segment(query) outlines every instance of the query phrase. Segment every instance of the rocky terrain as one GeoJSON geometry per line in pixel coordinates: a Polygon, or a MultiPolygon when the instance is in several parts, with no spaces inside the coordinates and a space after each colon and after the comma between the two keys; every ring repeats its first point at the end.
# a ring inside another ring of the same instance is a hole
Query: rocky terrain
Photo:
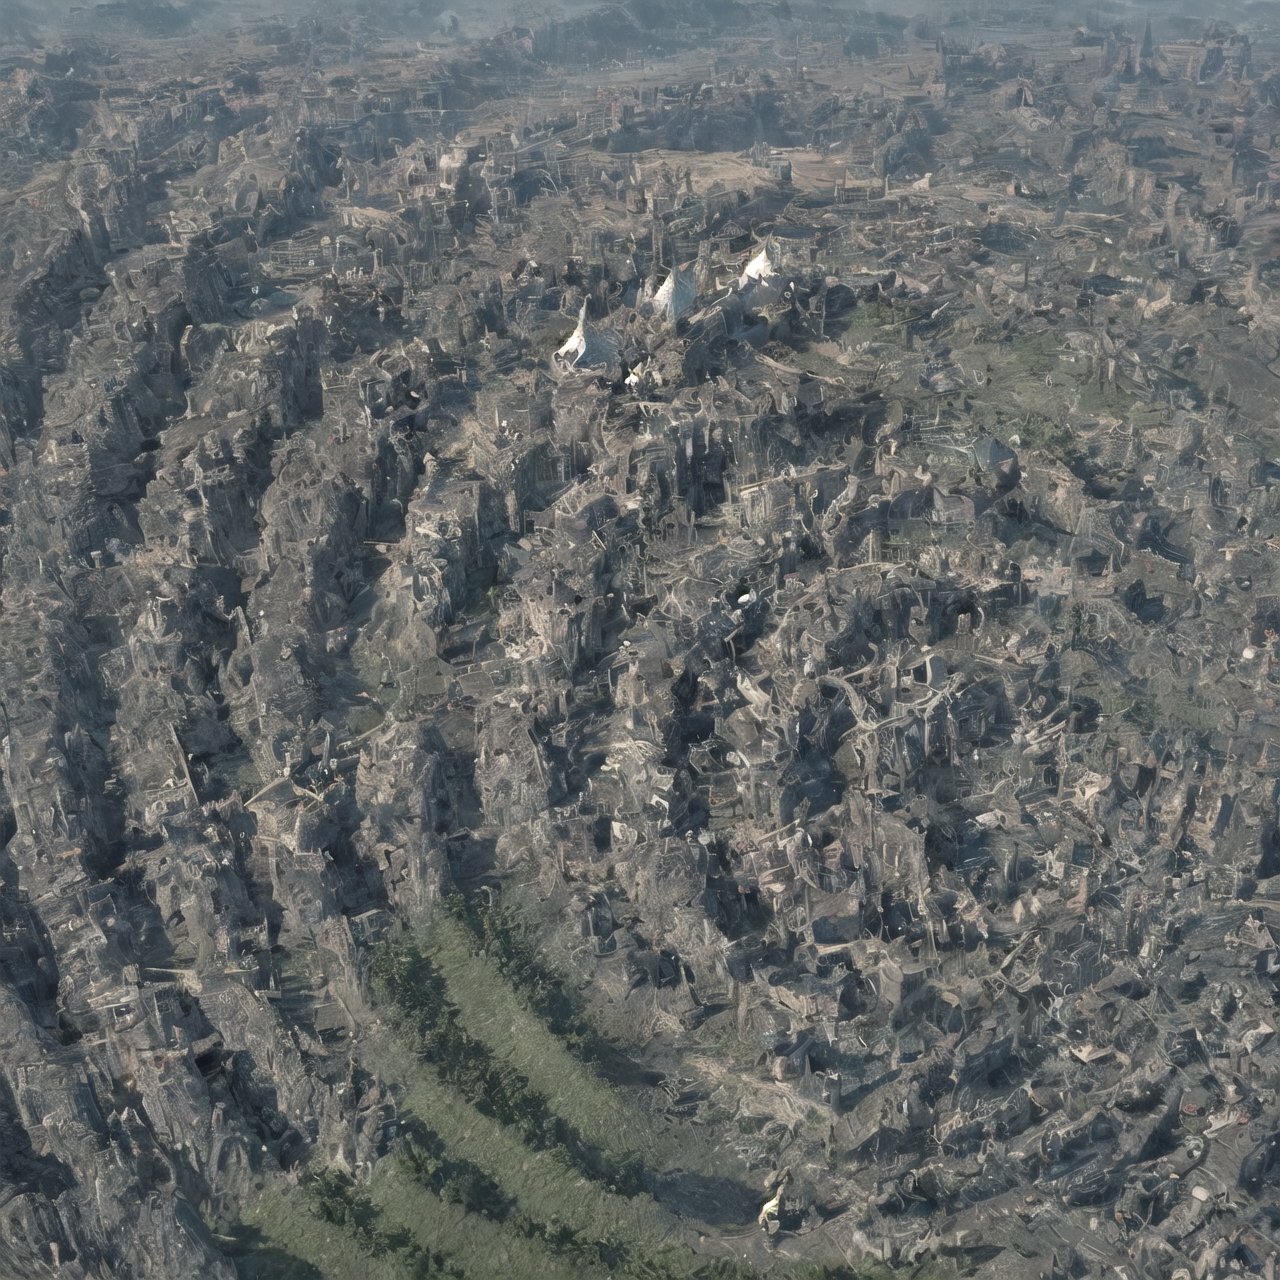
{"type": "Polygon", "coordinates": [[[1280,574],[1280,441],[1275,422],[1280,32],[1260,8],[1237,23],[1106,8],[904,16],[810,6],[652,3],[497,21],[395,10],[262,15],[122,1],[68,19],[14,6],[0,56],[0,1277],[238,1277],[924,1275],[1199,1277],[1275,1273],[1280,1229],[1280,574]]]}

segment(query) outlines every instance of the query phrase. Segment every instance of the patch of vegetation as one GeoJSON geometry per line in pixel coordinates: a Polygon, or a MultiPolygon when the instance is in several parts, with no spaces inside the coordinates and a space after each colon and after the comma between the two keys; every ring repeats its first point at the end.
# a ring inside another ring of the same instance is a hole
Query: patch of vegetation
{"type": "Polygon", "coordinates": [[[1024,377],[1042,378],[1047,375],[1058,377],[1054,380],[1062,380],[1063,376],[1059,371],[1063,368],[1063,363],[1059,358],[1059,340],[1056,334],[1047,331],[1029,332],[1016,329],[1007,335],[1004,346],[1009,355],[1016,361],[1016,373],[1024,377]]]}
{"type": "Polygon", "coordinates": [[[437,1133],[414,1116],[404,1123],[399,1155],[415,1182],[448,1203],[459,1205],[466,1211],[506,1221],[514,1204],[494,1179],[483,1169],[469,1160],[452,1157],[437,1133]]]}
{"type": "Polygon", "coordinates": [[[409,1122],[400,1158],[417,1184],[446,1201],[504,1225],[523,1240],[535,1242],[569,1263],[577,1275],[585,1268],[602,1268],[614,1276],[646,1280],[685,1280],[690,1276],[725,1276],[746,1275],[754,1272],[727,1271],[715,1264],[692,1271],[680,1262],[648,1256],[649,1251],[611,1230],[601,1237],[556,1216],[544,1221],[520,1208],[485,1171],[467,1160],[451,1158],[439,1136],[415,1118],[409,1122]]]}
{"type": "MultiPolygon", "coordinates": [[[[732,1203],[724,1222],[750,1221],[752,1194],[725,1177],[721,1162],[695,1173],[684,1137],[656,1135],[625,1095],[563,1049],[561,1037],[591,1031],[585,1015],[534,942],[532,932],[518,910],[458,903],[415,939],[383,942],[373,955],[373,988],[391,1029],[368,1047],[377,1071],[401,1093],[400,1139],[366,1184],[337,1169],[316,1171],[296,1189],[267,1189],[236,1232],[258,1246],[236,1257],[245,1280],[275,1279],[265,1260],[282,1262],[279,1275],[305,1280],[412,1280],[424,1277],[536,1276],[549,1280],[745,1280],[762,1274],[748,1262],[699,1254],[678,1229],[690,1206],[711,1195],[717,1205],[732,1203]],[[645,1189],[685,1183],[693,1187],[680,1193],[680,1213],[669,1212],[645,1189]]],[[[777,1259],[768,1274],[816,1280],[844,1280],[844,1273],[789,1266],[777,1259]]]]}
{"type": "Polygon", "coordinates": [[[584,1140],[576,1129],[553,1111],[545,1094],[532,1087],[526,1075],[499,1059],[489,1046],[469,1033],[438,969],[420,945],[413,941],[387,940],[375,952],[372,971],[376,996],[393,1014],[397,1027],[423,1061],[432,1065],[442,1082],[451,1086],[480,1112],[513,1129],[534,1150],[551,1152],[589,1178],[604,1182],[625,1196],[637,1195],[645,1189],[642,1163],[636,1155],[614,1160],[584,1140]]]}
{"type": "Polygon", "coordinates": [[[1058,458],[1064,457],[1075,448],[1075,437],[1069,426],[1064,423],[1039,414],[1030,414],[1017,431],[1022,449],[1039,449],[1058,458]]]}
{"type": "Polygon", "coordinates": [[[523,1072],[547,1095],[555,1109],[597,1147],[620,1157],[637,1152],[653,1167],[669,1163],[724,1176],[724,1156],[712,1150],[701,1130],[657,1130],[629,1093],[631,1087],[650,1087],[661,1082],[661,1074],[643,1067],[603,1034],[573,987],[555,965],[521,907],[478,900],[453,902],[421,937],[443,975],[473,1034],[487,1042],[496,1054],[523,1072]]]}
{"type": "MultiPolygon", "coordinates": [[[[756,1280],[762,1273],[750,1264],[730,1258],[705,1258],[667,1237],[659,1219],[593,1214],[567,1181],[550,1201],[543,1195],[526,1205],[513,1193],[518,1177],[507,1187],[481,1165],[457,1155],[434,1129],[410,1114],[396,1158],[382,1162],[367,1187],[333,1169],[312,1174],[296,1192],[266,1193],[252,1215],[255,1222],[236,1231],[250,1248],[236,1257],[242,1278],[251,1280],[416,1280],[439,1277],[537,1276],[544,1280],[756,1280]]],[[[773,1264],[767,1273],[783,1280],[868,1280],[854,1271],[803,1264],[773,1264]]],[[[466,1137],[488,1123],[464,1104],[457,1107],[466,1137]]]]}
{"type": "Polygon", "coordinates": [[[1221,706],[1211,706],[1190,695],[1182,695],[1172,691],[1168,696],[1160,698],[1158,704],[1162,719],[1167,723],[1202,733],[1220,729],[1225,712],[1221,706]]]}
{"type": "Polygon", "coordinates": [[[392,1256],[414,1280],[437,1276],[465,1280],[466,1274],[462,1267],[439,1252],[422,1247],[403,1230],[388,1231],[380,1226],[380,1211],[366,1191],[358,1187],[349,1175],[335,1169],[327,1169],[311,1175],[303,1185],[309,1209],[315,1216],[352,1236],[377,1260],[392,1256]]]}
{"type": "Polygon", "coordinates": [[[829,323],[827,331],[829,339],[839,341],[854,348],[863,343],[871,341],[903,346],[906,340],[906,320],[909,314],[908,310],[899,310],[889,303],[869,301],[861,301],[844,316],[829,323]]]}
{"type": "Polygon", "coordinates": [[[235,1263],[239,1280],[325,1280],[324,1274],[316,1266],[272,1242],[261,1229],[240,1223],[233,1234],[234,1243],[224,1247],[235,1263]]]}
{"type": "Polygon", "coordinates": [[[1158,709],[1154,700],[1146,695],[1135,697],[1124,713],[1124,719],[1134,726],[1145,737],[1149,737],[1154,733],[1158,723],[1158,709]]]}
{"type": "Polygon", "coordinates": [[[514,910],[504,905],[483,902],[478,898],[452,895],[445,904],[450,915],[465,926],[475,938],[479,951],[493,961],[499,972],[555,1034],[587,1060],[599,1060],[607,1055],[609,1047],[588,1023],[579,1005],[565,989],[561,976],[544,963],[529,928],[514,910]]]}

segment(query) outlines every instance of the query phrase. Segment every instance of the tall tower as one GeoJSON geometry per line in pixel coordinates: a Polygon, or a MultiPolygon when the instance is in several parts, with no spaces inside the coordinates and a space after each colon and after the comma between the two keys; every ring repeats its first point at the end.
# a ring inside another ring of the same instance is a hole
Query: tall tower
{"type": "Polygon", "coordinates": [[[1136,70],[1140,73],[1147,70],[1155,60],[1155,49],[1152,30],[1151,20],[1148,15],[1146,22],[1143,39],[1141,45],[1136,70]]]}

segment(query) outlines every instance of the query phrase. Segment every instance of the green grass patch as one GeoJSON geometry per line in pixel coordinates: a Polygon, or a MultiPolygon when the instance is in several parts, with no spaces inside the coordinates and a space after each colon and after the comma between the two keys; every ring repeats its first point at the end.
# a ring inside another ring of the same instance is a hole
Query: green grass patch
{"type": "Polygon", "coordinates": [[[1039,449],[1061,460],[1069,455],[1076,447],[1076,435],[1066,423],[1043,415],[1032,413],[1017,428],[1021,450],[1039,449]]]}
{"type": "Polygon", "coordinates": [[[536,1230],[520,1231],[517,1226],[535,1220],[518,1209],[514,1200],[487,1174],[468,1161],[459,1162],[443,1148],[437,1135],[424,1148],[419,1131],[379,1170],[370,1187],[371,1198],[392,1230],[406,1232],[420,1248],[436,1250],[461,1263],[471,1276],[536,1276],[554,1280],[594,1280],[607,1274],[580,1257],[567,1258],[557,1253],[536,1230]],[[471,1169],[459,1177],[457,1167],[459,1163],[471,1169]]]}
{"type": "MultiPolygon", "coordinates": [[[[639,1155],[615,1151],[611,1153],[592,1143],[513,1062],[511,1054],[498,1053],[484,1037],[473,1033],[462,1011],[451,997],[450,985],[432,955],[417,941],[399,940],[384,942],[376,952],[372,968],[375,991],[381,1004],[392,1012],[398,1029],[423,1061],[431,1065],[442,1082],[453,1087],[464,1101],[518,1134],[532,1150],[551,1152],[587,1177],[601,1181],[629,1196],[639,1193],[645,1185],[639,1155]]],[[[464,952],[457,957],[464,968],[468,959],[464,952]]]]}
{"type": "Polygon", "coordinates": [[[683,1252],[681,1224],[646,1194],[622,1197],[598,1182],[585,1177],[550,1151],[532,1150],[516,1132],[467,1105],[431,1071],[423,1069],[406,1048],[386,1040],[377,1049],[378,1067],[384,1078],[401,1080],[405,1091],[401,1117],[421,1120],[435,1133],[454,1157],[462,1157],[493,1178],[504,1196],[538,1222],[566,1221],[576,1230],[601,1240],[612,1234],[633,1245],[670,1239],[669,1248],[683,1252]]]}
{"type": "Polygon", "coordinates": [[[417,1280],[407,1258],[385,1251],[373,1257],[365,1240],[344,1223],[325,1221],[314,1212],[315,1202],[303,1188],[276,1183],[263,1191],[245,1210],[233,1234],[234,1244],[224,1246],[236,1265],[238,1280],[383,1280],[417,1280]]]}
{"type": "Polygon", "coordinates": [[[861,301],[844,317],[828,322],[826,328],[828,339],[842,341],[853,347],[869,341],[905,346],[906,320],[910,313],[907,308],[898,309],[887,303],[868,301],[861,301]]]}
{"type": "MultiPolygon", "coordinates": [[[[763,1274],[747,1262],[709,1256],[694,1249],[695,1233],[646,1194],[623,1198],[580,1174],[555,1151],[531,1149],[520,1133],[462,1099],[437,1071],[396,1037],[381,1036],[369,1049],[382,1076],[403,1087],[402,1136],[366,1185],[337,1170],[315,1169],[299,1187],[270,1186],[245,1213],[233,1251],[241,1280],[420,1280],[427,1277],[473,1280],[501,1276],[534,1276],[547,1280],[745,1280],[763,1274]]],[[[807,1280],[856,1280],[855,1273],[805,1265],[787,1266],[776,1260],[767,1269],[769,1275],[807,1280]]]]}
{"type": "Polygon", "coordinates": [[[322,1222],[336,1228],[363,1248],[370,1259],[385,1261],[393,1273],[414,1277],[440,1277],[444,1280],[466,1280],[466,1273],[462,1266],[431,1243],[421,1243],[408,1229],[385,1224],[381,1209],[365,1188],[359,1185],[346,1173],[335,1169],[324,1169],[311,1174],[302,1185],[309,1211],[322,1222]]]}
{"type": "Polygon", "coordinates": [[[471,1030],[503,1060],[521,1071],[591,1143],[621,1159],[637,1153],[646,1160],[663,1150],[662,1136],[624,1093],[605,1078],[615,1050],[598,1035],[556,972],[544,963],[528,929],[514,911],[505,907],[483,908],[454,899],[449,916],[437,920],[422,941],[441,971],[471,1030]]]}
{"type": "MultiPolygon", "coordinates": [[[[733,1178],[754,1180],[709,1139],[710,1129],[667,1122],[642,1106],[634,1087],[652,1088],[662,1077],[631,1059],[599,1031],[600,1008],[590,1013],[553,964],[524,911],[517,905],[457,896],[446,903],[451,920],[437,921],[422,939],[447,977],[454,997],[465,1012],[469,1026],[546,1093],[553,1105],[603,1150],[624,1156],[637,1153],[651,1171],[679,1168],[689,1175],[678,1196],[682,1213],[691,1216],[720,1190],[733,1193],[733,1178]]],[[[755,1049],[745,1053],[731,1019],[696,1049],[727,1065],[731,1056],[753,1061],[755,1049]]],[[[715,1221],[748,1223],[754,1212],[737,1187],[735,1218],[724,1200],[715,1221]]]]}
{"type": "MultiPolygon", "coordinates": [[[[420,935],[382,943],[373,957],[373,984],[384,1023],[364,1040],[364,1059],[400,1097],[400,1132],[369,1182],[356,1182],[343,1170],[314,1167],[297,1188],[273,1184],[245,1211],[232,1248],[242,1280],[480,1280],[493,1276],[533,1276],[553,1280],[743,1280],[763,1274],[748,1262],[715,1254],[762,1249],[750,1226],[755,1194],[724,1176],[723,1159],[688,1160],[690,1142],[678,1127],[649,1121],[633,1098],[596,1073],[590,1022],[533,942],[533,936],[518,912],[456,904],[420,935]],[[705,1209],[736,1205],[718,1230],[687,1216],[699,1199],[705,1209]],[[675,1212],[655,1198],[655,1191],[671,1195],[675,1212]]],[[[833,1280],[846,1274],[771,1260],[767,1274],[833,1280]]]]}

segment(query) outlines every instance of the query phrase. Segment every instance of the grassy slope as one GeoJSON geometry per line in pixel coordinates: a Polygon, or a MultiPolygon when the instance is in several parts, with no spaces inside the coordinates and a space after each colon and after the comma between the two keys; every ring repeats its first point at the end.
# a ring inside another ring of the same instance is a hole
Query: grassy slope
{"type": "MultiPolygon", "coordinates": [[[[450,1156],[469,1161],[491,1176],[509,1202],[505,1223],[444,1200],[418,1183],[405,1163],[395,1158],[383,1162],[367,1190],[378,1211],[378,1230],[406,1236],[455,1263],[468,1276],[522,1275],[572,1278],[636,1274],[652,1263],[675,1275],[689,1274],[700,1261],[691,1245],[698,1232],[645,1194],[627,1197],[584,1175],[551,1152],[532,1150],[515,1131],[475,1109],[392,1034],[366,1043],[367,1057],[385,1079],[401,1087],[403,1117],[418,1117],[436,1133],[450,1156]],[[614,1270],[589,1254],[594,1241],[613,1241],[634,1260],[632,1266],[614,1270]],[[547,1227],[544,1237],[517,1230],[516,1220],[547,1227]],[[572,1248],[548,1239],[556,1231],[576,1237],[572,1248]]],[[[570,1052],[483,955],[475,954],[475,940],[459,922],[441,915],[419,939],[445,979],[469,1033],[488,1046],[498,1059],[518,1069],[585,1141],[612,1158],[638,1153],[651,1169],[714,1167],[715,1154],[697,1148],[676,1132],[655,1127],[624,1091],[614,1088],[570,1052]]],[[[302,1192],[271,1188],[244,1214],[245,1254],[238,1262],[245,1280],[348,1280],[397,1280],[407,1272],[395,1254],[372,1258],[365,1244],[336,1225],[316,1219],[302,1192]]]]}
{"type": "Polygon", "coordinates": [[[556,1112],[578,1128],[591,1143],[616,1156],[638,1153],[647,1160],[660,1155],[664,1146],[661,1135],[631,1101],[570,1052],[504,980],[489,959],[472,951],[473,940],[461,924],[447,916],[434,921],[423,942],[447,980],[452,997],[466,1013],[468,1029],[505,1061],[517,1068],[549,1099],[556,1112]]]}

